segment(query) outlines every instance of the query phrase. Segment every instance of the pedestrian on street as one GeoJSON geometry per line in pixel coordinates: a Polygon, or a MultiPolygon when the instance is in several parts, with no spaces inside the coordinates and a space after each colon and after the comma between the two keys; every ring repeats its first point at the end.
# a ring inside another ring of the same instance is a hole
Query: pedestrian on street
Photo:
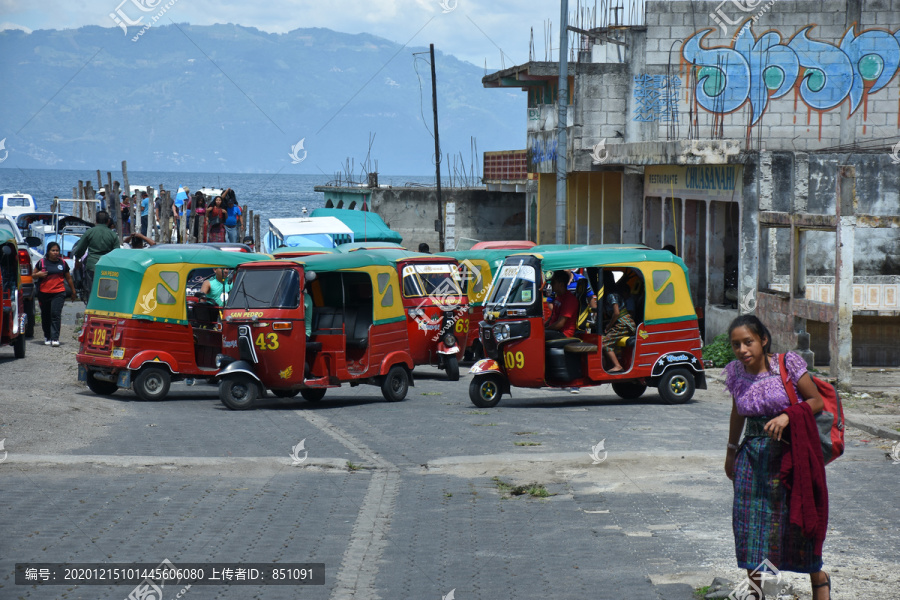
{"type": "Polygon", "coordinates": [[[147,192],[143,191],[141,194],[141,199],[140,206],[141,210],[140,215],[140,233],[145,236],[147,235],[149,220],[150,199],[147,192]]]}
{"type": "Polygon", "coordinates": [[[828,520],[828,496],[822,451],[813,415],[822,411],[824,403],[799,354],[788,352],[784,357],[790,381],[803,401],[792,406],[781,377],[778,356],[771,353],[771,333],[755,315],[741,315],[730,324],[729,335],[736,359],[725,367],[726,385],[733,398],[725,465],[725,471],[734,486],[733,525],[738,566],[747,570],[754,592],[746,598],[761,599],[762,577],[774,578],[777,572],[788,571],[810,574],[813,600],[830,600],[831,580],[823,570],[822,549],[828,520]],[[737,444],[743,430],[743,443],[737,444]]]}
{"type": "Polygon", "coordinates": [[[55,242],[50,242],[47,247],[47,253],[38,263],[37,270],[32,276],[39,281],[38,294],[45,345],[60,346],[59,342],[62,312],[65,300],[65,283],[68,282],[73,302],[77,297],[75,287],[69,267],[61,257],[61,252],[59,244],[55,242]]]}
{"type": "Polygon", "coordinates": [[[87,250],[88,255],[85,261],[85,276],[83,284],[86,288],[86,298],[90,297],[93,283],[95,266],[100,257],[121,246],[116,232],[111,229],[109,215],[106,211],[98,211],[96,215],[96,225],[82,235],[72,250],[72,255],[76,257],[75,269],[78,269],[81,259],[87,250]]]}
{"type": "Polygon", "coordinates": [[[227,218],[225,222],[226,241],[230,243],[237,243],[239,232],[241,225],[241,209],[236,200],[234,192],[229,188],[223,195],[226,204],[227,218]]]}

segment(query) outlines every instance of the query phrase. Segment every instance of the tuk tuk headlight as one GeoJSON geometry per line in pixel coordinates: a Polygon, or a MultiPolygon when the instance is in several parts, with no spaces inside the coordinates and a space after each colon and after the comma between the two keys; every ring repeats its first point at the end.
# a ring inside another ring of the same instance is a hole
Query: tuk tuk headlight
{"type": "Polygon", "coordinates": [[[496,326],[493,329],[494,336],[497,341],[500,342],[507,340],[510,336],[510,331],[508,325],[504,323],[496,326]]]}
{"type": "Polygon", "coordinates": [[[457,340],[455,336],[451,333],[447,333],[443,338],[444,345],[448,347],[452,347],[457,345],[457,340]]]}
{"type": "Polygon", "coordinates": [[[224,359],[226,358],[225,355],[221,354],[217,354],[215,360],[215,366],[217,369],[221,369],[223,365],[224,359]]]}

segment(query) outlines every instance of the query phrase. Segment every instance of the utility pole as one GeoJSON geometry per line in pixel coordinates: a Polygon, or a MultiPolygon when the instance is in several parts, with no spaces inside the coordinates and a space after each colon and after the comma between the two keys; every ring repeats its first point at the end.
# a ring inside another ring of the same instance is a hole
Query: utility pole
{"type": "Polygon", "coordinates": [[[436,194],[438,207],[438,218],[435,227],[439,235],[439,251],[445,251],[444,244],[444,227],[443,210],[441,190],[441,156],[439,140],[437,102],[434,44],[430,44],[430,55],[432,84],[434,125],[435,156],[436,172],[436,194]]]}
{"type": "Polygon", "coordinates": [[[568,15],[568,0],[561,0],[561,14],[559,34],[559,49],[558,114],[556,175],[557,176],[556,211],[556,244],[563,244],[567,242],[567,200],[566,196],[567,184],[567,133],[566,129],[567,117],[568,89],[568,27],[567,23],[568,15]]]}

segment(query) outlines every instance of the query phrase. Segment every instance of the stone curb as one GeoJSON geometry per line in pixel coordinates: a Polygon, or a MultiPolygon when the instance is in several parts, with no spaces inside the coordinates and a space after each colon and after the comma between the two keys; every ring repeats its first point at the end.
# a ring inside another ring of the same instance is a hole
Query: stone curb
{"type": "Polygon", "coordinates": [[[900,441],[900,432],[866,422],[857,417],[852,417],[845,414],[844,418],[847,425],[864,431],[873,435],[897,441],[900,441]]]}

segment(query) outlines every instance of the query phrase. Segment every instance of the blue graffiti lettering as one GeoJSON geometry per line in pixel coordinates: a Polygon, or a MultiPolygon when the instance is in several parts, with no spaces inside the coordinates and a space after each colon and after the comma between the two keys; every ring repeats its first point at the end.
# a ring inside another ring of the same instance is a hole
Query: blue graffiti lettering
{"type": "Polygon", "coordinates": [[[700,106],[713,113],[722,114],[733,112],[749,101],[751,108],[751,125],[756,124],[765,112],[769,101],[787,94],[798,81],[799,94],[806,106],[821,111],[833,109],[849,98],[851,114],[858,108],[864,95],[875,93],[889,83],[900,68],[900,29],[893,34],[880,30],[867,30],[855,35],[854,29],[847,31],[839,46],[811,39],[808,35],[815,25],[805,26],[785,44],[778,32],[766,32],[757,39],[751,31],[752,18],[744,22],[731,47],[703,48],[701,42],[713,29],[700,30],[685,42],[681,50],[684,59],[698,69],[695,96],[700,106]]]}

